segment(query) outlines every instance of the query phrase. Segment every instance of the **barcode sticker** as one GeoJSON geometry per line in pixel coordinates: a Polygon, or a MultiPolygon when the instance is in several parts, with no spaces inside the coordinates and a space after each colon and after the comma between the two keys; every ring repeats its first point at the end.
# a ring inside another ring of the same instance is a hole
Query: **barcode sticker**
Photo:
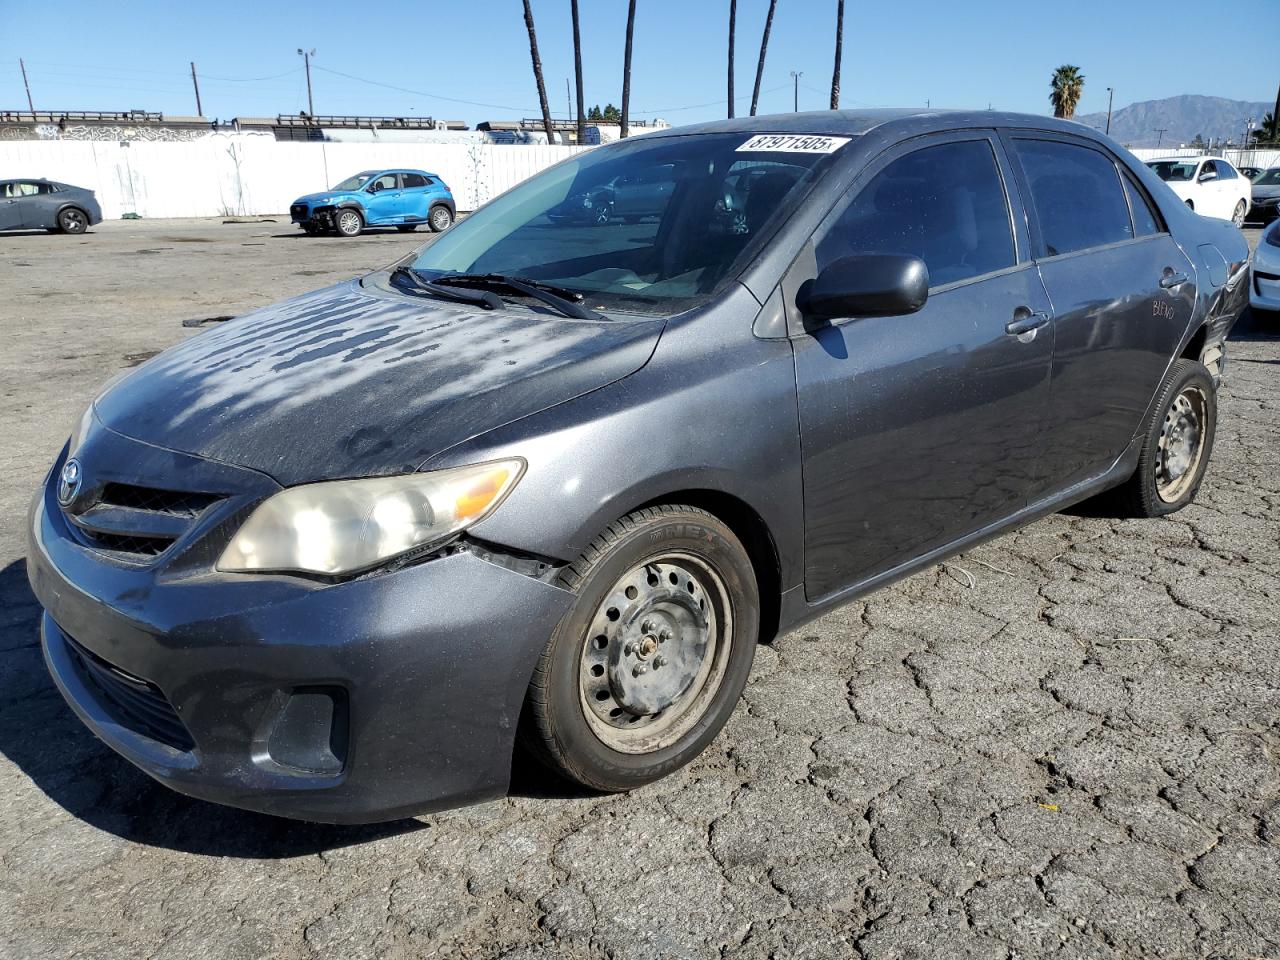
{"type": "Polygon", "coordinates": [[[831,154],[849,142],[851,138],[819,135],[796,135],[762,134],[753,137],[738,147],[736,152],[769,152],[831,154]]]}

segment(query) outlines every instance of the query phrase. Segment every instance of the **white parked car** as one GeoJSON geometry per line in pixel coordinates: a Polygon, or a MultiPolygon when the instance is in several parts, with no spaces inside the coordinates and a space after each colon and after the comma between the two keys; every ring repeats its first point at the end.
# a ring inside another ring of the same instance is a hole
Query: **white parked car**
{"type": "Polygon", "coordinates": [[[1260,238],[1255,251],[1250,279],[1250,302],[1255,311],[1267,311],[1280,312],[1280,219],[1277,219],[1265,230],[1260,238]]]}
{"type": "Polygon", "coordinates": [[[1234,221],[1238,227],[1243,224],[1250,205],[1251,183],[1229,162],[1220,158],[1192,157],[1147,160],[1147,165],[1192,209],[1205,216],[1234,221]]]}

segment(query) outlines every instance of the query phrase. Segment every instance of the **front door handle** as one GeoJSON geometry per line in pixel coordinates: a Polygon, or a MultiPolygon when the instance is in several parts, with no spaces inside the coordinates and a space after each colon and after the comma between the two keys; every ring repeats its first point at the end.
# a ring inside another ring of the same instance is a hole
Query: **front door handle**
{"type": "Polygon", "coordinates": [[[1018,336],[1034,331],[1047,324],[1051,318],[1046,312],[1032,311],[1025,307],[1020,307],[1015,310],[1013,320],[1006,324],[1005,329],[1008,334],[1018,336]]]}
{"type": "Polygon", "coordinates": [[[1176,272],[1167,267],[1160,281],[1160,287],[1163,289],[1172,289],[1186,282],[1190,279],[1186,273],[1176,272]]]}

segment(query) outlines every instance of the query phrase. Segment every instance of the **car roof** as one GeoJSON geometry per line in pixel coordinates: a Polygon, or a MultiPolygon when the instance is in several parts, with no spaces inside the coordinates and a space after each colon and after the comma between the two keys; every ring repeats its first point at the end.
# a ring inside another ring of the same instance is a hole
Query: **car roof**
{"type": "Polygon", "coordinates": [[[1053,130],[1104,140],[1102,132],[1075,121],[1039,115],[989,110],[954,110],[907,108],[886,108],[880,109],[814,111],[735,118],[671,128],[645,133],[644,138],[716,133],[770,133],[848,136],[859,136],[881,128],[906,136],[956,129],[1001,127],[1053,130]]]}

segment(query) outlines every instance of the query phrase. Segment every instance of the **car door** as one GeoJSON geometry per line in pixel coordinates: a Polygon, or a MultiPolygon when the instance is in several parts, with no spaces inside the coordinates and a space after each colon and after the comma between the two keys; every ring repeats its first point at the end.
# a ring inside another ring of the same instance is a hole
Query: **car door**
{"type": "Polygon", "coordinates": [[[364,203],[366,211],[366,222],[372,224],[402,222],[403,218],[403,195],[399,175],[395,173],[387,173],[374,178],[364,188],[368,196],[364,203]]]}
{"type": "Polygon", "coordinates": [[[1099,143],[1066,135],[1035,132],[1008,135],[1030,217],[1033,249],[1055,315],[1055,346],[1045,434],[1047,442],[1039,484],[1046,491],[1060,491],[1104,473],[1122,455],[1133,438],[1189,322],[1195,299],[1194,269],[1171,236],[1157,208],[1135,178],[1099,143]]]}
{"type": "MultiPolygon", "coordinates": [[[[4,188],[8,195],[0,196],[0,229],[10,229],[22,227],[36,228],[54,225],[42,221],[40,206],[41,202],[40,184],[27,181],[11,181],[4,188]]],[[[49,188],[44,184],[46,194],[49,188]]]]}
{"type": "Polygon", "coordinates": [[[907,316],[850,319],[818,325],[793,340],[803,455],[806,595],[814,601],[937,549],[1024,507],[1040,453],[1040,418],[1047,399],[1053,340],[1048,301],[1028,252],[1027,237],[1011,185],[1007,163],[992,133],[968,131],[918,139],[890,150],[859,176],[849,194],[829,215],[783,283],[792,304],[800,283],[839,259],[857,253],[906,253],[922,257],[930,271],[930,293],[922,310],[907,316]]]}
{"type": "Polygon", "coordinates": [[[406,172],[401,174],[401,188],[402,192],[401,213],[404,220],[408,222],[425,221],[428,216],[430,203],[429,190],[432,181],[423,174],[406,172]]]}
{"type": "Polygon", "coordinates": [[[22,212],[19,200],[20,194],[15,190],[16,184],[12,182],[2,182],[0,186],[0,230],[14,229],[22,226],[22,212]]]}
{"type": "Polygon", "coordinates": [[[1216,183],[1220,192],[1220,201],[1221,217],[1225,219],[1232,219],[1237,205],[1248,191],[1243,185],[1243,181],[1234,167],[1227,161],[1216,159],[1213,163],[1218,175],[1216,183]]]}

